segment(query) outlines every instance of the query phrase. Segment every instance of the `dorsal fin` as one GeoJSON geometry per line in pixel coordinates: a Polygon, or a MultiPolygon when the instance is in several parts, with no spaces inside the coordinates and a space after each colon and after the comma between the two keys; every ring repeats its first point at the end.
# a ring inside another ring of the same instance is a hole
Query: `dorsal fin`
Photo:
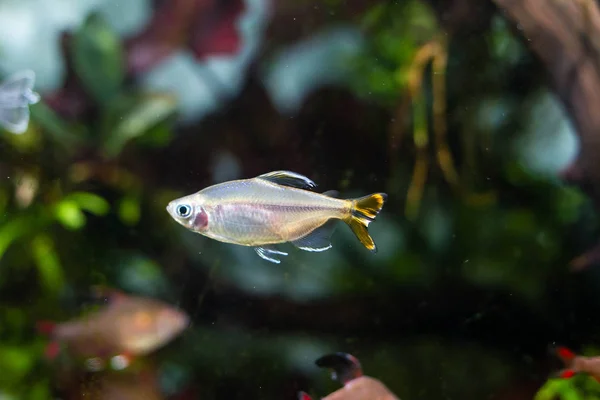
{"type": "Polygon", "coordinates": [[[289,171],[285,171],[275,171],[260,175],[257,178],[263,179],[280,185],[288,186],[305,189],[311,189],[317,186],[313,181],[306,177],[302,175],[289,171]]]}
{"type": "Polygon", "coordinates": [[[339,196],[339,191],[335,190],[329,190],[327,191],[322,193],[323,195],[334,198],[338,198],[339,196]]]}
{"type": "Polygon", "coordinates": [[[320,367],[332,370],[332,379],[344,385],[345,385],[352,380],[357,378],[363,376],[362,367],[358,359],[349,353],[338,352],[337,353],[329,354],[322,357],[315,361],[316,365],[320,367]]]}

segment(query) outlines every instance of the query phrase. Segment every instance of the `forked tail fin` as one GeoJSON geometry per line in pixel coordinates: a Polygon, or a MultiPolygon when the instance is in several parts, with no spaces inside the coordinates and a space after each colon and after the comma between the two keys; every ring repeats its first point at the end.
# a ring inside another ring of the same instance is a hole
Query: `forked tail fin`
{"type": "Polygon", "coordinates": [[[387,194],[383,193],[376,193],[359,198],[353,200],[353,207],[350,218],[346,222],[360,241],[366,248],[375,253],[377,251],[377,247],[368,232],[368,226],[376,217],[381,210],[387,198],[387,194]]]}

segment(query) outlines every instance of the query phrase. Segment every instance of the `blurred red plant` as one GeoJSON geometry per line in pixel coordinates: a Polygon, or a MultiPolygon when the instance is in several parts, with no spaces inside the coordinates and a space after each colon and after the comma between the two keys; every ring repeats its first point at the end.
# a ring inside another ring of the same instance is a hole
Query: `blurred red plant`
{"type": "MultiPolygon", "coordinates": [[[[241,36],[235,25],[245,10],[244,0],[164,0],[159,2],[149,23],[141,32],[125,40],[124,45],[124,58],[126,79],[150,70],[179,49],[188,49],[197,60],[202,60],[209,56],[233,54],[242,48],[241,36]]],[[[80,83],[73,67],[73,61],[69,47],[74,35],[64,33],[62,37],[61,46],[67,67],[66,79],[62,88],[45,96],[45,101],[60,115],[67,118],[78,118],[92,109],[93,101],[80,83]]]]}
{"type": "Polygon", "coordinates": [[[138,74],[152,67],[180,48],[188,48],[195,57],[200,60],[211,55],[231,54],[239,51],[241,44],[241,38],[235,26],[236,22],[245,9],[243,0],[164,0],[157,8],[151,21],[144,30],[126,41],[127,57],[127,70],[129,74],[138,74]]]}

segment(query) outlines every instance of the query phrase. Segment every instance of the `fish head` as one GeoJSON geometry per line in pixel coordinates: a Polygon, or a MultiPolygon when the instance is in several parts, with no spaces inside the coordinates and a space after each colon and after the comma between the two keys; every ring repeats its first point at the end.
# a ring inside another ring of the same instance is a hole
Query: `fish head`
{"type": "Polygon", "coordinates": [[[160,310],[156,316],[155,325],[155,330],[157,337],[160,342],[167,342],[178,335],[189,326],[190,320],[187,314],[173,307],[167,307],[160,310]]]}
{"type": "Polygon", "coordinates": [[[140,299],[135,307],[131,307],[128,311],[123,310],[120,326],[121,335],[124,347],[135,353],[146,353],[164,345],[188,327],[190,321],[188,315],[180,310],[167,304],[149,299],[140,299]]]}
{"type": "Polygon", "coordinates": [[[190,195],[171,201],[166,208],[171,217],[180,224],[189,229],[198,232],[202,232],[208,229],[209,221],[208,214],[204,206],[201,198],[197,195],[190,195]]]}

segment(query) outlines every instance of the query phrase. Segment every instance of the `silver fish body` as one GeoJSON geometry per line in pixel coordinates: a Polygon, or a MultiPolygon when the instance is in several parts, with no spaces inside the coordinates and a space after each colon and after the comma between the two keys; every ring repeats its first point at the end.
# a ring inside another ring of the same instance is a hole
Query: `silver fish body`
{"type": "Polygon", "coordinates": [[[207,206],[207,211],[212,217],[212,229],[208,229],[206,236],[226,242],[250,246],[288,242],[302,238],[331,218],[341,219],[351,211],[349,202],[309,191],[282,186],[262,179],[251,179],[224,183],[208,188],[200,192],[197,196],[212,199],[219,199],[223,202],[216,202],[207,206]]]}
{"type": "Polygon", "coordinates": [[[335,220],[341,220],[347,223],[367,248],[374,251],[376,247],[365,229],[375,217],[383,205],[386,195],[379,193],[359,199],[336,199],[337,192],[331,191],[322,194],[307,190],[316,186],[311,180],[301,175],[287,171],[275,171],[255,178],[226,182],[209,187],[191,195],[173,201],[166,207],[169,214],[180,224],[193,231],[222,242],[254,247],[261,257],[273,262],[279,262],[272,255],[288,255],[275,249],[272,245],[289,242],[306,251],[323,251],[331,248],[330,236],[333,232],[335,220]]]}

